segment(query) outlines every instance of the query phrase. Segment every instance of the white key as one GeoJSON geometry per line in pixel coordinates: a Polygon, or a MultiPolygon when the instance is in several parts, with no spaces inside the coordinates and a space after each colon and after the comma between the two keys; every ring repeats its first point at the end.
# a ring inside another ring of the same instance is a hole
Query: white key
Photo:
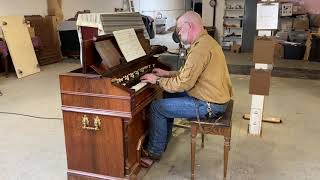
{"type": "Polygon", "coordinates": [[[131,89],[134,89],[135,91],[136,92],[148,84],[144,82],[141,82],[131,87],[131,89]]]}

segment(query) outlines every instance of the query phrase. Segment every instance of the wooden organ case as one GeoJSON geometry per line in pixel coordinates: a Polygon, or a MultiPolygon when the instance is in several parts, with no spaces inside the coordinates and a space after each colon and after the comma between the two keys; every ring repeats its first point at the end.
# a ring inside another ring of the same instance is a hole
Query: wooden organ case
{"type": "Polygon", "coordinates": [[[139,40],[147,55],[126,63],[113,35],[106,35],[91,39],[82,41],[82,49],[83,67],[74,71],[60,75],[60,85],[62,106],[66,149],[68,169],[68,180],[90,180],[113,179],[135,179],[140,169],[140,151],[148,128],[147,124],[148,120],[147,113],[148,106],[154,99],[162,96],[162,90],[155,85],[139,83],[139,77],[157,67],[168,69],[167,66],[158,62],[154,54],[162,53],[166,48],[162,46],[151,47],[149,41],[143,35],[143,31],[136,31],[139,40]]]}

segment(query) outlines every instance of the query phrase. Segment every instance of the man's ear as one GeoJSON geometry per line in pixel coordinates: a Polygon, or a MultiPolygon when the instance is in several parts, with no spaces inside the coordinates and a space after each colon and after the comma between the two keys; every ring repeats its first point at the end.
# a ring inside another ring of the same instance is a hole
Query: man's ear
{"type": "Polygon", "coordinates": [[[185,22],[187,25],[190,30],[192,28],[192,24],[189,22],[185,22]]]}

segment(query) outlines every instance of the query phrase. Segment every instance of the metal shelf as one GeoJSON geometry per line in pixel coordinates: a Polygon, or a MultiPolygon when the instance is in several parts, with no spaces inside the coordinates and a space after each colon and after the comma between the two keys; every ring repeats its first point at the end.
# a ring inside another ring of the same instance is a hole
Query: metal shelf
{"type": "Polygon", "coordinates": [[[244,9],[226,9],[224,10],[231,11],[244,11],[244,9]]]}
{"type": "Polygon", "coordinates": [[[223,17],[224,19],[231,20],[243,20],[243,18],[237,17],[223,17]]]}
{"type": "Polygon", "coordinates": [[[244,29],[241,27],[233,27],[229,26],[231,27],[227,26],[224,26],[224,29],[244,29]]]}

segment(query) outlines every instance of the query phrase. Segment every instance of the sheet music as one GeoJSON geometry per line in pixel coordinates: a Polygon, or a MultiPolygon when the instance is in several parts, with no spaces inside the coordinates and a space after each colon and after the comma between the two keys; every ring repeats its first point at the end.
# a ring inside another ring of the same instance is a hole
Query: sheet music
{"type": "Polygon", "coordinates": [[[263,3],[259,3],[258,5],[257,3],[257,27],[256,25],[257,30],[263,30],[263,29],[267,30],[278,29],[278,23],[279,7],[279,3],[273,3],[267,4],[263,3]]]}
{"type": "Polygon", "coordinates": [[[139,41],[135,32],[133,28],[129,29],[127,29],[116,31],[113,32],[114,35],[119,47],[127,62],[129,62],[133,60],[146,55],[146,54],[139,41]]]}

